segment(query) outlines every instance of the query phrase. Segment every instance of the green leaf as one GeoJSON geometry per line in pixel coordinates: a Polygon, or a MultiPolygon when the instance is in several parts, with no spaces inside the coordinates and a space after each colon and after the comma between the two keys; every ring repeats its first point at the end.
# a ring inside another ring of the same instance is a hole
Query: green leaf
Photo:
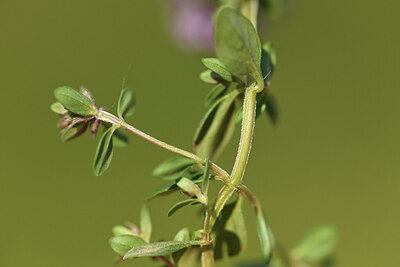
{"type": "Polygon", "coordinates": [[[128,228],[124,226],[118,225],[117,225],[113,227],[112,230],[114,236],[125,235],[134,235],[134,233],[128,228]]]}
{"type": "Polygon", "coordinates": [[[239,94],[239,90],[235,90],[227,95],[222,97],[213,104],[202,119],[195,133],[193,145],[194,147],[194,152],[201,157],[210,157],[211,160],[217,158],[229,141],[234,131],[234,116],[235,105],[234,101],[239,94]]]}
{"type": "MultiPolygon", "coordinates": [[[[148,200],[156,197],[161,195],[165,195],[174,191],[178,190],[179,188],[176,183],[178,182],[176,181],[172,181],[163,185],[157,189],[151,194],[147,197],[148,200]]],[[[190,175],[188,178],[197,184],[202,182],[202,174],[200,173],[197,173],[190,175]]],[[[211,179],[211,180],[215,178],[213,177],[209,178],[211,179]]]]}
{"type": "Polygon", "coordinates": [[[165,242],[160,242],[148,244],[140,247],[136,247],[130,250],[123,258],[126,259],[149,256],[153,257],[156,256],[164,256],[169,255],[182,249],[189,247],[207,244],[207,241],[163,241],[165,242]]]}
{"type": "Polygon", "coordinates": [[[243,211],[243,198],[240,193],[233,210],[229,218],[226,223],[225,229],[226,231],[234,234],[238,239],[239,248],[231,246],[235,243],[228,240],[228,255],[233,256],[239,253],[244,251],[247,245],[247,233],[246,229],[244,216],[243,211]]]}
{"type": "Polygon", "coordinates": [[[274,238],[270,229],[265,219],[262,211],[260,207],[257,210],[257,233],[263,257],[264,260],[267,265],[271,260],[274,246],[274,238]]]}
{"type": "Polygon", "coordinates": [[[211,84],[217,84],[218,82],[215,78],[215,76],[211,70],[207,70],[200,73],[200,79],[205,82],[211,84]]]}
{"type": "Polygon", "coordinates": [[[174,241],[190,241],[190,233],[188,228],[184,228],[179,231],[178,232],[175,236],[173,240],[174,241]]]}
{"type": "Polygon", "coordinates": [[[304,261],[312,264],[321,262],[327,259],[331,256],[335,249],[337,245],[338,239],[337,231],[335,227],[331,226],[321,226],[316,228],[306,235],[304,239],[293,249],[292,254],[294,259],[298,261],[304,261]]]}
{"type": "Polygon", "coordinates": [[[169,159],[163,162],[156,167],[153,171],[153,176],[162,177],[171,175],[179,172],[197,163],[195,160],[189,158],[178,156],[169,159]]]}
{"type": "Polygon", "coordinates": [[[129,116],[133,115],[135,107],[135,101],[133,92],[131,90],[123,89],[121,92],[120,97],[118,103],[118,116],[121,118],[129,117],[129,116]]]}
{"type": "Polygon", "coordinates": [[[196,199],[190,198],[192,199],[187,199],[179,202],[175,204],[171,208],[168,212],[168,217],[172,216],[175,212],[184,207],[190,204],[193,204],[199,201],[196,199]]]}
{"type": "Polygon", "coordinates": [[[113,153],[113,141],[112,137],[115,130],[116,130],[113,126],[105,132],[104,133],[99,141],[96,151],[93,167],[93,171],[96,176],[100,176],[101,175],[106,171],[110,164],[112,159],[113,153]]]}
{"type": "Polygon", "coordinates": [[[88,116],[97,114],[97,110],[91,100],[81,93],[74,89],[66,86],[62,86],[55,89],[54,94],[57,100],[68,110],[73,113],[84,116],[88,116]]]}
{"type": "Polygon", "coordinates": [[[219,98],[226,92],[227,88],[225,84],[220,83],[211,89],[207,95],[204,102],[207,107],[209,107],[213,104],[214,104],[217,99],[219,98]]]}
{"type": "Polygon", "coordinates": [[[144,240],[137,236],[131,235],[119,235],[111,238],[109,241],[111,247],[118,255],[123,256],[127,253],[132,249],[136,247],[141,247],[147,244],[144,240]]]}
{"type": "Polygon", "coordinates": [[[119,129],[116,129],[113,135],[113,145],[116,147],[125,147],[129,144],[129,140],[127,136],[119,129]]]}
{"type": "Polygon", "coordinates": [[[212,71],[219,75],[223,79],[226,81],[231,82],[233,81],[233,79],[232,75],[220,61],[216,58],[204,58],[201,60],[204,65],[212,71]]]}
{"type": "Polygon", "coordinates": [[[256,79],[261,75],[260,69],[261,51],[261,44],[256,30],[250,21],[237,10],[229,7],[221,7],[217,12],[215,22],[215,27],[214,36],[216,53],[219,59],[229,72],[236,76],[249,75],[256,79]]]}
{"type": "Polygon", "coordinates": [[[64,107],[61,103],[57,102],[56,102],[51,105],[51,110],[56,113],[62,115],[66,114],[68,111],[68,110],[64,108],[64,107]]]}
{"type": "Polygon", "coordinates": [[[207,156],[206,160],[204,172],[203,176],[202,189],[203,192],[206,197],[207,197],[208,193],[209,183],[210,178],[209,169],[209,159],[207,156]]]}
{"type": "Polygon", "coordinates": [[[261,69],[262,75],[264,79],[265,80],[269,81],[274,71],[274,70],[276,63],[276,54],[271,42],[267,42],[262,46],[261,63],[261,69]]]}
{"type": "Polygon", "coordinates": [[[145,203],[142,207],[140,217],[140,226],[141,234],[142,238],[147,242],[151,242],[150,241],[152,230],[152,225],[149,208],[147,203],[145,203]]]}
{"type": "Polygon", "coordinates": [[[247,235],[244,221],[242,205],[242,196],[239,195],[238,199],[235,201],[226,205],[222,211],[217,219],[216,223],[214,227],[213,232],[215,243],[215,257],[219,259],[223,258],[224,254],[224,246],[226,246],[228,255],[231,257],[237,255],[245,249],[247,242],[247,235]]]}
{"type": "Polygon", "coordinates": [[[73,123],[66,128],[62,133],[61,136],[61,141],[64,142],[71,140],[83,134],[86,130],[88,126],[89,125],[85,122],[79,122],[77,123],[73,123]]]}
{"type": "Polygon", "coordinates": [[[279,115],[279,110],[277,101],[275,97],[270,93],[268,93],[265,99],[266,108],[265,110],[267,115],[270,119],[273,125],[275,125],[278,123],[279,115]]]}
{"type": "Polygon", "coordinates": [[[192,197],[196,197],[199,201],[205,204],[206,204],[206,201],[204,196],[199,186],[189,179],[185,178],[180,179],[177,184],[179,188],[180,188],[187,194],[192,197]]]}

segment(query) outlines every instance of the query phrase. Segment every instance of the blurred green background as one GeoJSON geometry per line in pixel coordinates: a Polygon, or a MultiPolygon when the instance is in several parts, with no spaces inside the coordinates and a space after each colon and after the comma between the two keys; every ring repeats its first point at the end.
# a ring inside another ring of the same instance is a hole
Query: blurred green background
{"type": "MultiPolygon", "coordinates": [[[[88,135],[66,144],[61,144],[56,127],[57,116],[50,112],[49,105],[54,101],[53,89],[61,85],[86,86],[93,92],[99,104],[115,111],[123,77],[131,65],[128,83],[135,91],[138,101],[136,115],[129,121],[139,128],[170,143],[190,150],[192,135],[204,110],[202,100],[210,88],[198,79],[198,73],[204,69],[199,59],[212,53],[189,53],[179,50],[172,42],[166,26],[166,1],[140,1],[130,0],[108,1],[0,0],[0,60],[2,128],[0,162],[0,266],[112,266],[114,255],[108,244],[112,226],[128,220],[137,221],[140,207],[145,196],[162,183],[151,176],[152,167],[172,155],[134,136],[129,147],[115,151],[113,165],[102,178],[92,175],[91,166],[96,144],[88,135]]],[[[278,128],[271,127],[266,117],[259,119],[245,183],[260,197],[276,236],[287,247],[293,246],[306,231],[319,224],[330,223],[337,225],[341,238],[337,254],[340,266],[398,266],[400,179],[399,152],[400,148],[399,101],[399,1],[292,1],[281,20],[262,25],[264,39],[274,42],[278,55],[278,67],[273,82],[273,89],[280,102],[281,120],[278,128]]],[[[154,238],[172,238],[176,231],[187,224],[194,231],[201,226],[195,211],[187,209],[167,219],[166,212],[178,196],[154,201],[151,207],[154,220],[154,238]]],[[[247,204],[249,246],[245,255],[217,266],[234,266],[233,262],[257,261],[260,257],[252,208],[247,204]]],[[[218,162],[227,169],[231,169],[238,138],[238,134],[218,162]]],[[[121,266],[153,266],[153,262],[141,259],[125,263],[121,266]]]]}

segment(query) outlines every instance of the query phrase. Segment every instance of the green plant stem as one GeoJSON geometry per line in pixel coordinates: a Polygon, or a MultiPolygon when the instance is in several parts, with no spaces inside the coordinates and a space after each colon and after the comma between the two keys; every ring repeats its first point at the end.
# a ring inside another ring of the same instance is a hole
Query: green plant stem
{"type": "MultiPolygon", "coordinates": [[[[170,151],[188,158],[194,159],[200,164],[204,166],[207,161],[192,153],[187,151],[168,144],[153,137],[141,131],[125,122],[124,120],[119,118],[112,114],[105,111],[99,111],[96,117],[100,120],[110,123],[118,127],[126,130],[154,144],[163,148],[170,151]]],[[[209,166],[212,171],[220,176],[221,180],[227,182],[230,178],[229,174],[217,165],[210,161],[209,166]]]]}

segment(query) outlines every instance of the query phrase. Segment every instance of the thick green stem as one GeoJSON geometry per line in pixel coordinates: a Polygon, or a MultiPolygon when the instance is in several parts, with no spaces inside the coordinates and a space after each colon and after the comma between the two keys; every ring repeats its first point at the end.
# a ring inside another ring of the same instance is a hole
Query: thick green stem
{"type": "MultiPolygon", "coordinates": [[[[200,164],[204,166],[206,161],[198,156],[192,153],[176,147],[168,144],[153,137],[141,131],[130,125],[123,120],[117,117],[112,114],[105,111],[99,111],[97,118],[100,120],[110,123],[128,131],[148,141],[165,149],[188,158],[194,159],[200,164]]],[[[222,181],[227,181],[230,177],[228,173],[214,163],[210,161],[209,166],[212,171],[220,176],[222,181]]]]}

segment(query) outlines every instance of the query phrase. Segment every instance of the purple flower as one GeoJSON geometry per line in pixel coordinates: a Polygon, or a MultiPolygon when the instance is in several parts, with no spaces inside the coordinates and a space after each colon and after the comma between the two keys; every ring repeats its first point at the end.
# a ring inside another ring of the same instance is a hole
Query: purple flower
{"type": "Polygon", "coordinates": [[[173,34],[178,43],[182,48],[196,50],[209,50],[213,49],[213,14],[217,4],[212,3],[208,0],[171,0],[171,21],[170,25],[173,34]]]}

